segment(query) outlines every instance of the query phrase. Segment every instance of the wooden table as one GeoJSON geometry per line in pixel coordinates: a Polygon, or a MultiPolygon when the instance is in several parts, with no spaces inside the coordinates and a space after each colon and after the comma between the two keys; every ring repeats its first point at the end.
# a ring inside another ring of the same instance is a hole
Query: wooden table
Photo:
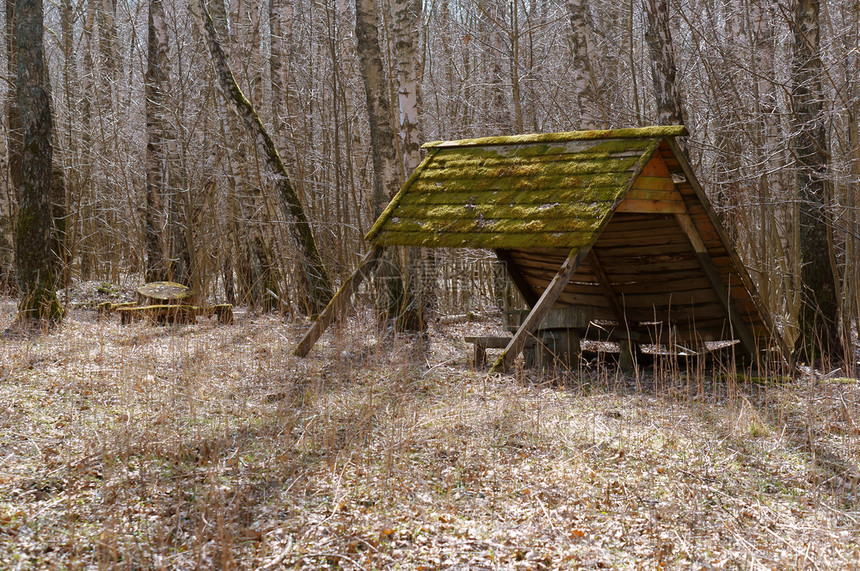
{"type": "Polygon", "coordinates": [[[175,282],[165,281],[151,282],[137,288],[137,292],[140,305],[193,305],[194,293],[189,287],[175,282]]]}
{"type": "Polygon", "coordinates": [[[151,282],[137,288],[139,304],[122,304],[123,307],[109,308],[119,313],[121,324],[128,324],[145,318],[149,322],[155,324],[194,323],[198,316],[212,317],[216,315],[219,323],[232,324],[234,320],[231,304],[220,304],[212,306],[197,306],[194,292],[188,287],[178,283],[163,281],[161,282],[151,282]]]}

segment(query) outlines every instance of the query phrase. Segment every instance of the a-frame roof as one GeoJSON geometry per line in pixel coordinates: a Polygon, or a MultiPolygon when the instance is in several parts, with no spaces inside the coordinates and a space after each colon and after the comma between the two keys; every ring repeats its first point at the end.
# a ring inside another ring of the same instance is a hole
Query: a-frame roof
{"type": "Polygon", "coordinates": [[[613,323],[631,339],[672,343],[738,339],[748,355],[775,345],[785,357],[789,353],[754,285],[674,138],[687,134],[683,126],[656,127],[485,138],[425,144],[428,154],[365,237],[374,247],[343,286],[295,351],[304,356],[378,262],[387,246],[464,247],[493,249],[532,309],[496,365],[506,369],[552,307],[576,306],[589,308],[596,322],[613,323]]]}
{"type": "Polygon", "coordinates": [[[776,345],[786,350],[746,271],[674,138],[687,134],[683,126],[656,127],[485,138],[426,144],[429,153],[366,236],[374,246],[472,247],[496,250],[529,305],[534,306],[550,285],[559,267],[571,251],[587,252],[554,302],[555,306],[584,305],[594,308],[595,319],[611,319],[654,339],[653,322],[671,323],[664,333],[684,342],[740,338],[748,350],[776,345]]]}
{"type": "Polygon", "coordinates": [[[467,247],[478,248],[587,247],[595,241],[601,230],[663,139],[685,134],[683,126],[641,128],[498,137],[424,144],[429,153],[366,236],[373,244],[433,247],[467,247]]]}

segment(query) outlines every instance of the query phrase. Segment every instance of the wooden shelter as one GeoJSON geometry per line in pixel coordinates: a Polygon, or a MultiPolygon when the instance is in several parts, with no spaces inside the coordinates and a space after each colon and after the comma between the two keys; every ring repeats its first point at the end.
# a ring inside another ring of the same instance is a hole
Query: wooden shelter
{"type": "Polygon", "coordinates": [[[406,246],[491,249],[496,253],[531,309],[496,363],[496,369],[507,369],[553,307],[587,307],[592,319],[628,332],[627,339],[698,344],[705,341],[737,340],[749,356],[765,348],[786,349],[771,319],[675,138],[687,134],[683,126],[658,127],[497,137],[425,144],[428,154],[365,237],[374,247],[295,350],[305,356],[327,325],[343,310],[358,284],[376,264],[385,246],[406,246]]]}

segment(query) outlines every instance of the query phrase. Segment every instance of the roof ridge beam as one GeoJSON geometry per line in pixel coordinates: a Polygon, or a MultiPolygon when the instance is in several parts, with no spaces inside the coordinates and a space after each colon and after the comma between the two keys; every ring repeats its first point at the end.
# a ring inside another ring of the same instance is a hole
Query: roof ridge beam
{"type": "Polygon", "coordinates": [[[421,148],[445,148],[533,143],[548,143],[581,140],[656,138],[684,136],[689,135],[684,125],[671,125],[669,126],[659,126],[603,130],[571,131],[567,132],[543,134],[530,134],[507,136],[499,136],[447,141],[437,141],[425,143],[421,148]]]}

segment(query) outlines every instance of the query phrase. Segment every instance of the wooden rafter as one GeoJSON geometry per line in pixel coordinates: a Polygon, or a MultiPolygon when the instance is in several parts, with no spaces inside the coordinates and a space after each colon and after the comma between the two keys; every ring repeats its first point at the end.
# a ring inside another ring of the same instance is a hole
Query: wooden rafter
{"type": "Polygon", "coordinates": [[[502,249],[496,249],[495,253],[499,261],[504,263],[509,276],[530,308],[534,307],[539,299],[539,295],[534,290],[530,283],[525,279],[520,270],[510,251],[502,249]]]}

